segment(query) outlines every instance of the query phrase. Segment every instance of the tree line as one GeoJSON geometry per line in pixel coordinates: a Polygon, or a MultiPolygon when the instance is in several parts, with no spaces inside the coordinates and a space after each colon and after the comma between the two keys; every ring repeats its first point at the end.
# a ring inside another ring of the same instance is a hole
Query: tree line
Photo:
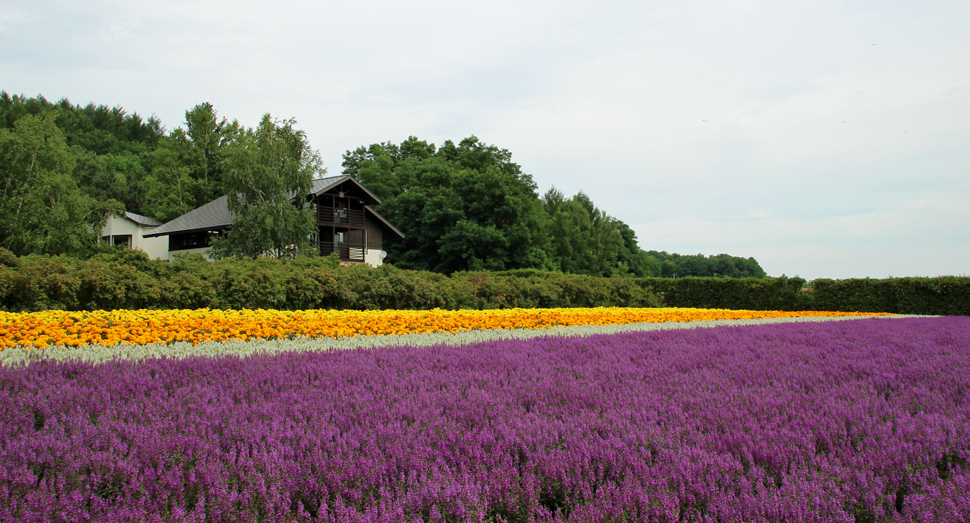
{"type": "Polygon", "coordinates": [[[660,263],[660,270],[658,276],[667,278],[690,277],[763,278],[767,276],[765,272],[754,258],[743,258],[723,254],[706,256],[702,254],[690,255],[684,255],[650,250],[646,254],[660,263]]]}
{"type": "MultiPolygon", "coordinates": [[[[294,120],[278,120],[267,114],[254,129],[219,116],[212,104],[202,103],[185,112],[183,125],[168,132],[154,116],[146,120],[119,107],[73,105],[66,98],[54,103],[40,96],[31,98],[0,92],[0,189],[4,190],[0,222],[0,245],[17,254],[85,254],[96,250],[97,236],[108,215],[128,211],[166,222],[225,194],[231,195],[229,206],[236,219],[228,233],[213,239],[214,254],[221,257],[255,257],[269,252],[281,257],[294,257],[309,251],[308,239],[315,225],[301,206],[287,205],[291,194],[308,192],[311,180],[327,172],[294,120]]],[[[600,209],[582,192],[569,197],[553,187],[540,197],[534,180],[512,161],[511,152],[471,137],[437,146],[412,136],[398,144],[383,142],[348,150],[343,156],[343,173],[353,175],[383,201],[376,209],[405,234],[404,240],[385,242],[389,262],[401,268],[452,274],[461,271],[535,269],[594,276],[682,276],[765,277],[757,261],[722,254],[715,257],[689,256],[642,250],[631,227],[600,209]]]]}
{"type": "Polygon", "coordinates": [[[310,216],[289,204],[289,194],[309,192],[311,180],[325,172],[319,158],[293,120],[277,120],[267,113],[255,129],[220,117],[210,103],[202,103],[185,112],[185,125],[168,133],[155,117],[145,120],[118,107],[73,105],[65,99],[53,104],[41,96],[32,99],[0,92],[0,190],[4,191],[0,209],[0,246],[18,254],[69,254],[82,257],[105,249],[97,242],[108,215],[135,212],[164,223],[228,193],[228,208],[237,218],[229,232],[212,240],[214,257],[252,257],[267,253],[290,258],[305,249],[314,227],[310,216]]]}

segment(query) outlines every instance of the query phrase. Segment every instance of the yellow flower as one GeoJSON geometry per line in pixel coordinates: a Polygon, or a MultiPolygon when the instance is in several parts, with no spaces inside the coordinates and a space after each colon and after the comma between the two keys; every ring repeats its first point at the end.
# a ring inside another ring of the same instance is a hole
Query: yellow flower
{"type": "Polygon", "coordinates": [[[531,329],[567,326],[769,318],[881,315],[871,313],[758,311],[680,308],[615,308],[508,309],[483,311],[469,310],[452,311],[436,309],[428,311],[393,310],[381,311],[339,311],[317,310],[291,311],[261,310],[126,310],[81,312],[47,311],[32,313],[0,313],[0,347],[29,346],[40,348],[51,345],[78,346],[91,343],[100,345],[190,342],[303,337],[339,337],[363,335],[392,335],[440,332],[452,333],[488,329],[531,329]]]}

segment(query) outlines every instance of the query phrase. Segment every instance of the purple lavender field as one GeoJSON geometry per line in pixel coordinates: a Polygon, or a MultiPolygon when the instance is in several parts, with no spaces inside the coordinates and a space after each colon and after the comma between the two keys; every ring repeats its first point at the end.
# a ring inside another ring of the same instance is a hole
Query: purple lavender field
{"type": "Polygon", "coordinates": [[[518,521],[801,522],[970,521],[970,317],[950,317],[801,323],[494,342],[458,347],[397,348],[253,357],[88,364],[43,362],[0,371],[0,521],[254,521],[285,522],[518,521]]]}

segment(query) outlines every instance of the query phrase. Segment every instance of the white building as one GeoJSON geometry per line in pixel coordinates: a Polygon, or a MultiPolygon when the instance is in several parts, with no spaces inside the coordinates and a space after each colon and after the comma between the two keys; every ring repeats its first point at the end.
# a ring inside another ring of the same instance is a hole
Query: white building
{"type": "Polygon", "coordinates": [[[139,249],[145,252],[153,259],[169,259],[169,243],[167,238],[147,238],[143,236],[163,224],[159,221],[127,211],[124,216],[110,216],[102,230],[102,240],[110,245],[124,245],[131,249],[139,249]]]}

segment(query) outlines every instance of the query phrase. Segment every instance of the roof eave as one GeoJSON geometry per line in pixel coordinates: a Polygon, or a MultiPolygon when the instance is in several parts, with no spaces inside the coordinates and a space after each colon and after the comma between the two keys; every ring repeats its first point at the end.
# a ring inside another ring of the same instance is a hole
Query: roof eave
{"type": "Polygon", "coordinates": [[[396,234],[402,239],[405,238],[405,234],[403,233],[390,223],[389,221],[368,205],[364,208],[371,213],[382,223],[389,229],[396,234]]]}

